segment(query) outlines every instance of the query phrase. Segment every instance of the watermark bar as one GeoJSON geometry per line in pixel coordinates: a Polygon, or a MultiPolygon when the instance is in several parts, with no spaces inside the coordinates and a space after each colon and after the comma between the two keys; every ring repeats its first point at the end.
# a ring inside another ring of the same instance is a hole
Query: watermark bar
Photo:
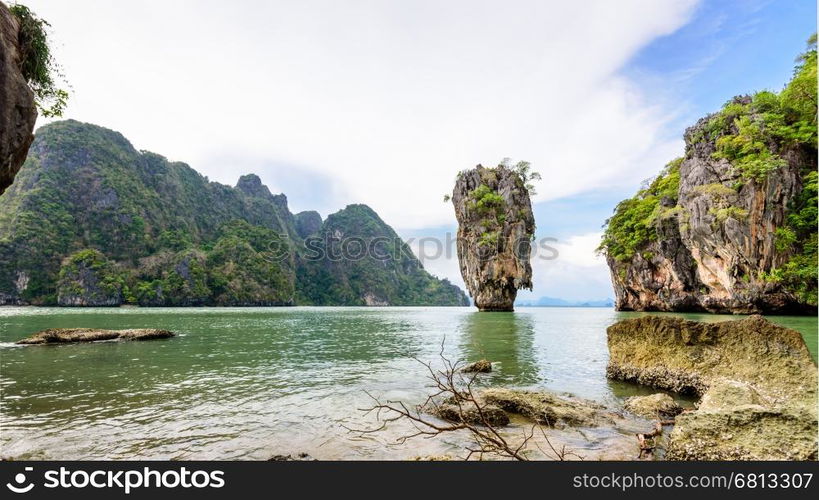
{"type": "Polygon", "coordinates": [[[0,462],[0,479],[3,483],[3,498],[58,498],[62,499],[129,498],[298,498],[326,494],[334,498],[357,498],[392,497],[396,491],[420,497],[487,498],[529,497],[556,498],[664,498],[669,495],[685,498],[814,498],[818,490],[815,462],[451,462],[158,462],[67,462],[0,462]]]}

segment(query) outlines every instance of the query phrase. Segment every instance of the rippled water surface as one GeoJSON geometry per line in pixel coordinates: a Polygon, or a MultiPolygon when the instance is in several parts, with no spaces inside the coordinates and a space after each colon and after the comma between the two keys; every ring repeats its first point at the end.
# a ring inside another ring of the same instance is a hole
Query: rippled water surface
{"type": "MultiPolygon", "coordinates": [[[[266,459],[273,455],[305,452],[322,459],[402,459],[418,455],[449,453],[462,449],[465,436],[454,435],[397,446],[391,443],[409,429],[400,425],[367,437],[349,432],[348,427],[360,428],[370,424],[359,409],[369,404],[365,391],[382,398],[418,403],[427,392],[424,367],[416,360],[436,361],[442,344],[448,358],[470,360],[485,358],[497,362],[495,372],[483,380],[484,384],[561,390],[616,406],[627,396],[654,391],[605,380],[607,356],[605,328],[617,320],[638,315],[597,308],[525,308],[513,313],[479,313],[467,308],[258,308],[98,309],[0,308],[0,456],[22,459],[266,459]],[[48,327],[165,328],[180,333],[176,338],[143,342],[109,342],[53,346],[13,346],[14,341],[48,327]]],[[[817,318],[776,317],[772,320],[801,331],[816,357],[817,318]]],[[[688,314],[689,319],[719,321],[736,317],[688,314]]]]}

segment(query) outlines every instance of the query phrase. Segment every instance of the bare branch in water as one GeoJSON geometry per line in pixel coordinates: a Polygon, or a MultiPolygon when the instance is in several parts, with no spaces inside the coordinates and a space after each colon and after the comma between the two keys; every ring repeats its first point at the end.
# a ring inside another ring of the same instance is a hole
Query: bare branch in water
{"type": "Polygon", "coordinates": [[[570,458],[583,459],[565,446],[557,447],[551,442],[543,426],[535,423],[530,429],[524,428],[520,443],[513,444],[498,430],[498,426],[490,417],[487,403],[475,393],[474,386],[478,373],[463,376],[460,361],[454,363],[444,355],[444,341],[438,354],[443,368],[437,369],[432,364],[416,359],[427,369],[432,391],[421,404],[409,407],[402,401],[382,401],[365,390],[366,395],[374,401],[371,406],[360,409],[365,416],[374,414],[379,426],[367,429],[356,429],[344,426],[349,431],[362,436],[377,433],[387,428],[391,423],[401,420],[410,422],[415,431],[397,438],[396,443],[401,445],[416,437],[431,438],[450,432],[467,430],[475,444],[467,447],[465,461],[477,456],[480,461],[486,455],[503,457],[523,461],[529,460],[527,453],[532,443],[545,455],[556,460],[566,460],[570,458]],[[444,421],[431,415],[439,415],[442,403],[454,408],[454,416],[444,421]],[[534,438],[539,433],[547,449],[542,448],[534,438]]]}

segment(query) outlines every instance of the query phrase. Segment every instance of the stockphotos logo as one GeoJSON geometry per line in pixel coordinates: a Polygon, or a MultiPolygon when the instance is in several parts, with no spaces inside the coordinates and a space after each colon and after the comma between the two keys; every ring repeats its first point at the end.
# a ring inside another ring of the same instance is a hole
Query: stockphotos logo
{"type": "MultiPolygon", "coordinates": [[[[46,470],[43,475],[43,488],[74,488],[78,489],[89,488],[101,489],[105,488],[121,490],[126,494],[137,488],[194,488],[198,489],[207,488],[222,488],[225,484],[223,471],[217,470],[208,472],[199,470],[192,471],[184,467],[177,469],[161,471],[147,467],[137,470],[90,470],[70,470],[63,466],[58,469],[46,470]]],[[[14,483],[6,483],[7,488],[12,492],[22,494],[30,491],[36,486],[26,474],[21,472],[14,475],[14,483]]],[[[25,467],[25,472],[33,472],[33,467],[25,467]]]]}
{"type": "MultiPolygon", "coordinates": [[[[16,484],[8,483],[6,485],[8,489],[15,493],[26,493],[30,491],[34,488],[34,484],[28,481],[26,474],[21,472],[22,473],[18,473],[14,476],[14,480],[16,484]]],[[[25,467],[25,472],[33,472],[33,467],[25,467]]]]}

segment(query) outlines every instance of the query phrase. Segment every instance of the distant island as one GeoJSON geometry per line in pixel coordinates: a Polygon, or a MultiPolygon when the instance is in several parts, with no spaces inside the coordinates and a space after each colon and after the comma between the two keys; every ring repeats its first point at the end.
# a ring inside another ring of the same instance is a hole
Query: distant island
{"type": "Polygon", "coordinates": [[[235,188],[212,182],[184,163],[172,162],[155,153],[137,150],[120,133],[90,124],[69,120],[42,126],[14,183],[0,198],[0,305],[118,306],[124,304],[147,306],[421,305],[469,306],[468,298],[456,285],[429,275],[404,241],[367,205],[350,205],[323,220],[317,212],[290,213],[285,194],[272,194],[255,174],[242,175],[235,188]]]}
{"type": "Polygon", "coordinates": [[[614,307],[614,300],[610,298],[599,300],[570,301],[563,299],[545,296],[533,301],[520,301],[516,302],[516,306],[525,307],[601,307],[610,308],[614,307]]]}

